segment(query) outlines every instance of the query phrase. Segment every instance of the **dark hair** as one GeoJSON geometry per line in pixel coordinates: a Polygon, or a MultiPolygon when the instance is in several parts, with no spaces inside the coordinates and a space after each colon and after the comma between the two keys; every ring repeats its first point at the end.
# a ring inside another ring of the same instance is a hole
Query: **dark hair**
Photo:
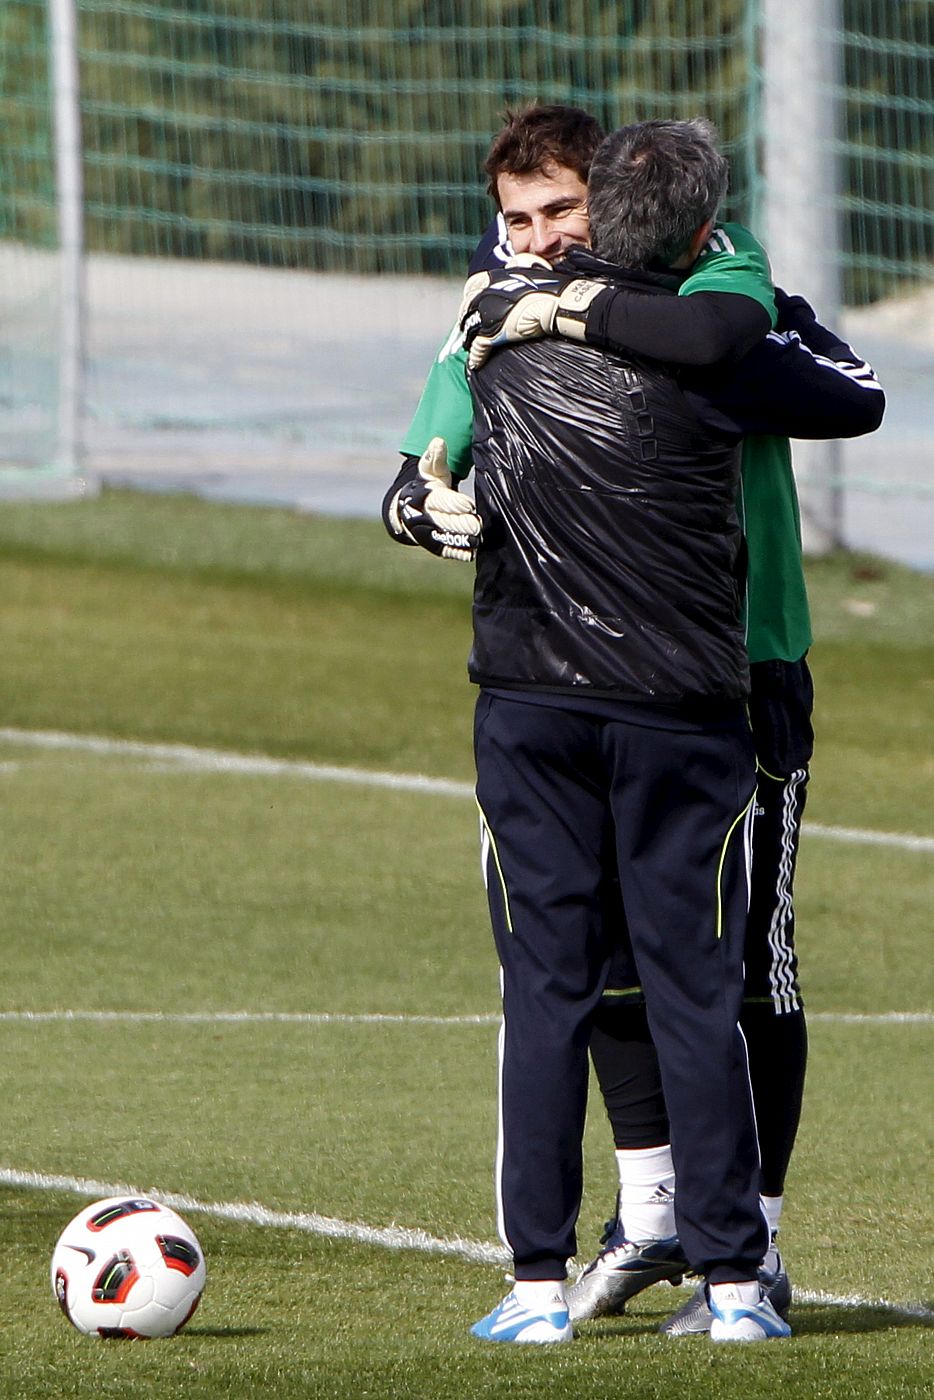
{"type": "Polygon", "coordinates": [[[606,138],[591,161],[588,201],[592,246],[600,255],[619,266],[642,269],[655,262],[671,265],[686,251],[696,230],[714,217],[728,185],[728,163],[716,148],[717,130],[703,117],[684,121],[654,120],[622,127],[606,138]]]}
{"type": "Polygon", "coordinates": [[[498,203],[497,181],[500,174],[521,175],[534,174],[551,165],[572,169],[587,183],[592,158],[604,137],[604,132],[594,117],[579,108],[561,105],[534,105],[516,112],[507,110],[502,128],[492,142],[484,166],[488,179],[488,191],[498,203]]]}

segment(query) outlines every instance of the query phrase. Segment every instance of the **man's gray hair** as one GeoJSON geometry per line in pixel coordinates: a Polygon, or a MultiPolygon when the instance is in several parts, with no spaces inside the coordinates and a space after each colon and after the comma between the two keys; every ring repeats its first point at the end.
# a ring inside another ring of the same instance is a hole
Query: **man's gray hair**
{"type": "Polygon", "coordinates": [[[704,118],[680,121],[653,120],[622,127],[604,139],[593,158],[588,181],[588,208],[593,250],[616,265],[642,270],[655,262],[670,266],[686,251],[697,229],[715,216],[728,184],[728,163],[716,148],[717,130],[704,118]]]}

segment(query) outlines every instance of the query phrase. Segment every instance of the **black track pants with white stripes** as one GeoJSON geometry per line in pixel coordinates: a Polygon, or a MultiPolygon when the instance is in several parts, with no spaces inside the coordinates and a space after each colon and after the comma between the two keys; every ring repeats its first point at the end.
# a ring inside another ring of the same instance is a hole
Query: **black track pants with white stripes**
{"type": "MultiPolygon", "coordinates": [[[[773,661],[751,665],[752,692],[749,708],[758,765],[758,787],[754,822],[750,904],[745,947],[745,993],[740,1022],[747,1041],[762,1161],[761,1191],[767,1196],[781,1196],[799,1122],[807,1059],[807,1031],[799,984],[795,943],[794,878],[813,747],[813,686],[805,658],[795,662],[773,661]]],[[[641,992],[623,934],[623,949],[614,959],[609,992],[602,1001],[591,1043],[592,1056],[617,1148],[638,1149],[668,1142],[669,1130],[658,1068],[646,1027],[641,992]]],[[[617,919],[624,930],[625,916],[621,908],[617,919]]]]}
{"type": "Polygon", "coordinates": [[[813,684],[805,657],[795,662],[773,661],[752,664],[749,710],[758,764],[758,788],[753,836],[751,899],[746,942],[746,987],[741,1024],[747,1039],[762,1158],[762,1193],[771,1197],[781,1195],[799,1124],[807,1060],[807,1029],[799,985],[795,937],[794,879],[814,741],[812,724],[813,684]]]}
{"type": "Polygon", "coordinates": [[[769,1240],[758,1200],[759,1161],[745,1044],[737,1026],[743,990],[742,952],[748,894],[746,837],[755,779],[751,738],[739,706],[713,723],[641,710],[637,722],[481,693],[477,706],[475,742],[490,907],[503,980],[498,1185],[501,1235],[513,1254],[517,1279],[564,1277],[567,1259],[576,1253],[575,1227],[582,1187],[581,1153],[591,1028],[610,966],[613,931],[607,928],[604,871],[616,863],[669,1112],[678,1185],[678,1229],[687,1259],[713,1282],[754,1277],[769,1240]]]}

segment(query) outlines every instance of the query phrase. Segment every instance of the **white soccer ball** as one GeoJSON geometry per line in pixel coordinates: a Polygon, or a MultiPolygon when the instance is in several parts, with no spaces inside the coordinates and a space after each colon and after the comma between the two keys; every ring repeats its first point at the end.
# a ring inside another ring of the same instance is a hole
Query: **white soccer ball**
{"type": "Polygon", "coordinates": [[[196,1235],[177,1213],[151,1199],[115,1196],[87,1206],[67,1225],[56,1244],[51,1263],[51,1281],[54,1294],[67,1318],[81,1332],[108,1338],[151,1338],[172,1336],[184,1326],[198,1306],[206,1279],[205,1259],[196,1235]]]}

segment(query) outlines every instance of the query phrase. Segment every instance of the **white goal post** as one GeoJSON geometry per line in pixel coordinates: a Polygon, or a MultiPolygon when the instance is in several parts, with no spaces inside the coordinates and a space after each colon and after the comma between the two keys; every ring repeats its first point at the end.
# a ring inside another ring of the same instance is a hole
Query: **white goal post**
{"type": "MultiPolygon", "coordinates": [[[[764,81],[764,234],[776,284],[808,298],[823,323],[835,327],[840,325],[841,303],[838,157],[836,153],[838,130],[840,0],[763,0],[762,54],[764,81]]],[[[805,550],[820,554],[840,544],[843,536],[842,454],[838,442],[808,442],[795,444],[794,459],[799,481],[805,550]]]]}
{"type": "Polygon", "coordinates": [[[62,474],[75,475],[79,472],[85,335],[83,182],[76,0],[49,0],[49,24],[52,76],[56,200],[60,269],[57,432],[54,467],[62,474]]]}

